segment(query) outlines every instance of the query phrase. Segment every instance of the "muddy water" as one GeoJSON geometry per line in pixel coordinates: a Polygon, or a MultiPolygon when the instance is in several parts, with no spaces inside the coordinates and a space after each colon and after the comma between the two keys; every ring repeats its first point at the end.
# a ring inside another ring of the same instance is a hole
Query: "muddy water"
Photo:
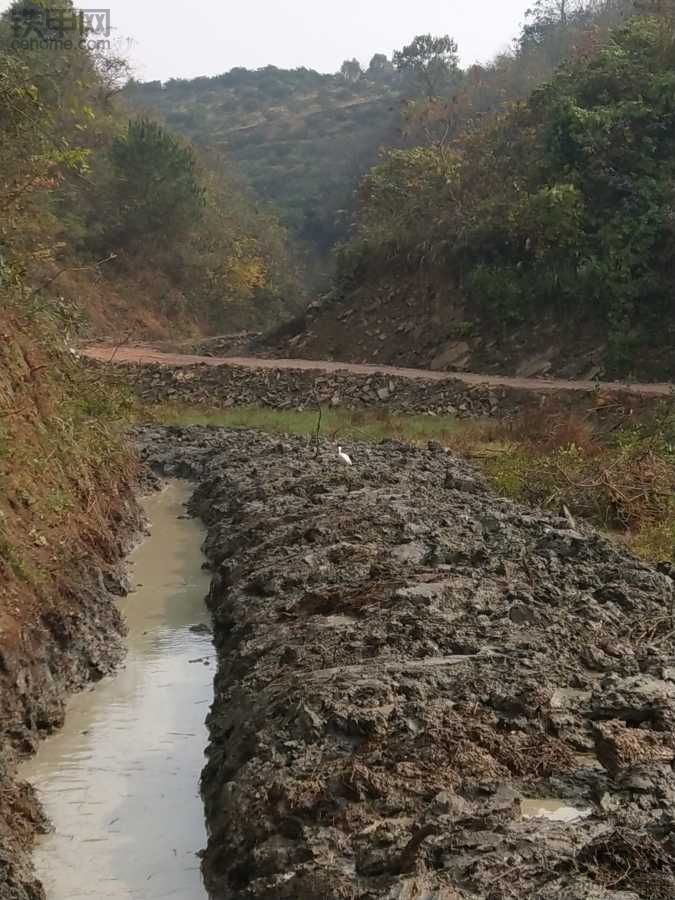
{"type": "Polygon", "coordinates": [[[210,579],[201,569],[202,527],[192,519],[180,519],[190,492],[185,484],[173,483],[163,491],[144,503],[153,532],[132,555],[132,577],[138,588],[120,606],[129,624],[128,658],[123,671],[70,702],[65,730],[45,741],[36,757],[25,765],[23,776],[37,787],[55,832],[40,840],[35,856],[36,867],[46,889],[48,900],[133,900],[204,900],[207,896],[201,882],[197,852],[205,846],[206,837],[198,783],[207,739],[204,720],[211,701],[214,658],[210,635],[192,632],[191,627],[209,621],[203,601],[210,579]]]}
{"type": "Polygon", "coordinates": [[[570,806],[564,801],[552,799],[532,799],[528,800],[521,800],[521,813],[523,818],[546,819],[557,822],[570,823],[589,817],[593,811],[589,809],[580,809],[570,806]]]}

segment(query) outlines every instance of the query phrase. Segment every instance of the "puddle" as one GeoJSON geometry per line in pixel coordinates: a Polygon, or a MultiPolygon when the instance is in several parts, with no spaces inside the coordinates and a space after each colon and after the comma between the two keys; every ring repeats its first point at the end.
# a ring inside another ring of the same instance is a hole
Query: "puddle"
{"type": "Polygon", "coordinates": [[[318,621],[319,626],[328,628],[343,627],[354,627],[357,623],[354,618],[344,615],[328,615],[319,620],[318,621]]]}
{"type": "Polygon", "coordinates": [[[207,737],[204,721],[213,695],[214,653],[209,633],[193,633],[189,627],[209,622],[203,601],[209,586],[209,575],[201,569],[203,528],[192,519],[178,519],[191,492],[186,484],[173,483],[161,493],[146,499],[144,506],[152,526],[152,535],[132,555],[132,580],[140,587],[120,604],[129,626],[127,667],[89,692],[74,697],[68,708],[66,728],[43,743],[36,757],[25,764],[21,775],[36,786],[56,832],[40,839],[33,859],[49,900],[148,900],[206,900],[197,854],[207,843],[199,783],[207,737]]]}
{"type": "Polygon", "coordinates": [[[571,823],[589,817],[592,813],[591,808],[580,809],[569,806],[565,801],[552,799],[548,800],[542,799],[521,799],[521,814],[524,819],[543,819],[563,823],[571,823]]]}

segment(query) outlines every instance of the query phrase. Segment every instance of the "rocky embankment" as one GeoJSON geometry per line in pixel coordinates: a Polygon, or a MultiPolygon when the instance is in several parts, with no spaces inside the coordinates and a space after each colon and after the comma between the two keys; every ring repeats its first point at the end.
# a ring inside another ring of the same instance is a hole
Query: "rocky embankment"
{"type": "MultiPolygon", "coordinates": [[[[540,310],[536,321],[510,322],[506,329],[498,316],[475,319],[476,311],[468,308],[446,276],[437,284],[424,282],[417,273],[413,278],[385,277],[381,285],[369,283],[329,294],[308,306],[304,312],[266,335],[251,335],[247,355],[339,360],[357,363],[374,363],[413,367],[446,372],[480,372],[523,377],[554,376],[566,379],[611,379],[618,375],[616,362],[612,362],[606,322],[581,309],[576,316],[569,307],[561,318],[560,312],[540,310]]],[[[627,335],[635,347],[629,370],[634,380],[647,382],[673,380],[673,324],[665,321],[660,335],[627,335]]],[[[220,343],[224,352],[230,352],[227,338],[220,343]]]]}
{"type": "Polygon", "coordinates": [[[177,345],[177,349],[200,355],[222,357],[247,355],[251,349],[263,340],[265,336],[263,332],[245,331],[237,333],[221,335],[200,340],[196,342],[192,341],[177,345]]]}
{"type": "Polygon", "coordinates": [[[468,465],[447,455],[439,445],[423,450],[392,442],[351,446],[354,468],[337,467],[335,447],[322,443],[317,456],[303,439],[277,439],[242,430],[151,428],[139,432],[143,456],[156,471],[198,480],[193,506],[209,527],[206,550],[215,572],[210,596],[219,661],[203,790],[211,836],[203,867],[214,900],[307,900],[347,898],[386,900],[529,897],[544,900],[630,900],[675,897],[675,738],[675,652],[672,579],[629,556],[590,529],[572,530],[566,520],[540,514],[493,496],[468,465]],[[545,806],[557,819],[528,817],[545,806]]]}
{"type": "MultiPolygon", "coordinates": [[[[232,366],[211,367],[202,365],[183,367],[147,364],[142,366],[117,366],[124,370],[135,391],[143,401],[151,404],[167,402],[227,407],[260,405],[282,410],[315,407],[319,403],[336,407],[343,406],[354,409],[385,408],[394,413],[429,413],[468,417],[499,416],[541,401],[541,397],[531,391],[489,387],[485,385],[470,386],[453,378],[430,381],[379,374],[361,375],[350,373],[321,373],[292,369],[254,369],[232,366]]],[[[578,392],[589,401],[590,393],[578,392]]]]}

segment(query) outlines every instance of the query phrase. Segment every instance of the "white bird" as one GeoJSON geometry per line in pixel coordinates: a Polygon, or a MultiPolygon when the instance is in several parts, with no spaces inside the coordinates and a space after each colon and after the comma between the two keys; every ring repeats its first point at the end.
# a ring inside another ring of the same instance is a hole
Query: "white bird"
{"type": "Polygon", "coordinates": [[[353,462],[349,455],[344,452],[343,451],[341,446],[338,446],[338,458],[340,463],[347,466],[353,466],[353,462]]]}

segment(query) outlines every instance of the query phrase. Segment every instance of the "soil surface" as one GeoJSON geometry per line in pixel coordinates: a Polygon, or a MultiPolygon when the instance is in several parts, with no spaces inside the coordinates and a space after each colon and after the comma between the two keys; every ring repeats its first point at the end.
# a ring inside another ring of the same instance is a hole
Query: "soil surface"
{"type": "Polygon", "coordinates": [[[299,370],[309,370],[326,373],[335,372],[347,372],[359,375],[374,375],[379,373],[400,377],[430,381],[441,381],[456,379],[468,385],[484,385],[534,391],[539,393],[563,391],[588,391],[601,390],[605,392],[632,393],[647,396],[672,396],[674,386],[669,383],[655,384],[639,384],[577,380],[513,377],[462,372],[454,372],[450,375],[446,372],[381,365],[373,365],[297,359],[283,359],[205,356],[165,353],[149,345],[115,347],[108,345],[91,345],[82,350],[83,355],[101,362],[148,364],[159,364],[173,367],[203,365],[218,367],[223,366],[241,367],[250,369],[299,370]]]}
{"type": "MultiPolygon", "coordinates": [[[[675,320],[665,319],[658,334],[637,328],[624,333],[624,351],[617,360],[606,322],[589,311],[538,308],[536,317],[529,316],[523,321],[505,323],[499,315],[481,316],[452,280],[419,270],[412,277],[396,272],[360,273],[355,282],[338,288],[309,305],[301,314],[267,334],[251,340],[249,356],[267,355],[311,359],[337,359],[358,363],[371,362],[427,368],[438,371],[490,373],[520,377],[555,376],[560,379],[608,379],[608,374],[632,372],[634,382],[658,382],[675,376],[672,348],[675,343],[675,320]]],[[[225,351],[218,355],[230,355],[231,334],[203,346],[210,353],[219,342],[225,351]]]]}
{"type": "Polygon", "coordinates": [[[151,427],[138,431],[143,457],[159,473],[197,480],[193,509],[209,526],[205,550],[215,572],[210,595],[219,661],[203,790],[211,838],[203,863],[207,885],[214,900],[339,900],[451,900],[458,898],[569,900],[630,900],[675,897],[675,656],[673,584],[670,574],[642,564],[593,531],[500,499],[488,490],[471,467],[432,444],[426,451],[394,442],[350,445],[354,467],[339,466],[335,446],[274,438],[248,431],[151,427]]]}

